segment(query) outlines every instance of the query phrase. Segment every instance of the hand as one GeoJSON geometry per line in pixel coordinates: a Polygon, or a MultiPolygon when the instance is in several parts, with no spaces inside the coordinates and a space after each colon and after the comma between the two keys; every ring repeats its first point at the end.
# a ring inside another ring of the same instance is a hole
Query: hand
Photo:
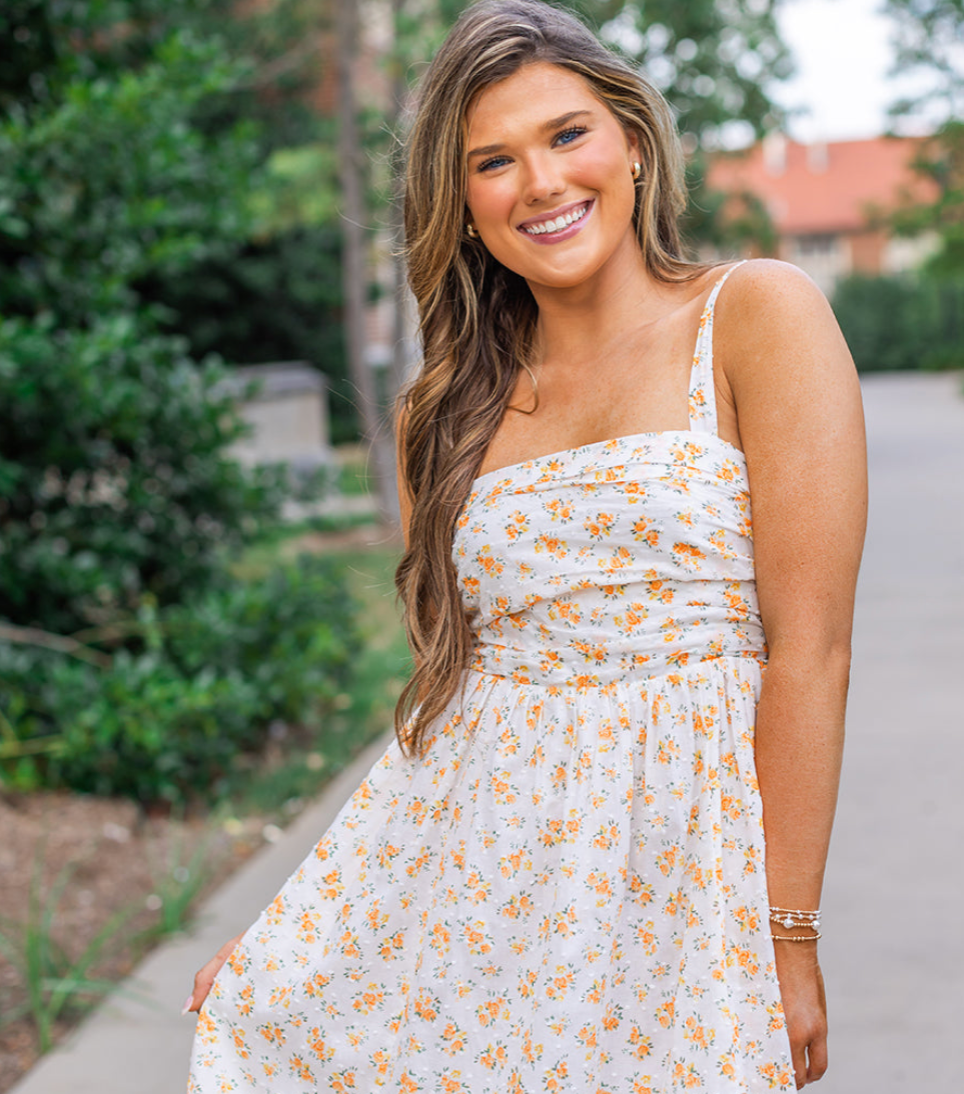
{"type": "Polygon", "coordinates": [[[790,1043],[797,1090],[820,1079],[827,1069],[827,1028],[826,1003],[823,980],[816,953],[816,943],[798,943],[775,941],[776,967],[790,1043]]]}
{"type": "Polygon", "coordinates": [[[188,998],[183,1009],[182,1014],[199,1011],[205,1000],[218,973],[225,962],[243,937],[243,932],[226,943],[217,951],[216,955],[201,968],[196,974],[192,993],[188,998]]]}

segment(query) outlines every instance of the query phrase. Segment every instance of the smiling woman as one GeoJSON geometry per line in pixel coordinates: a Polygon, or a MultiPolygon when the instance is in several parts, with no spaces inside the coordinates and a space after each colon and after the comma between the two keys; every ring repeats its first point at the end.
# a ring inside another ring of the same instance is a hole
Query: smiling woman
{"type": "Polygon", "coordinates": [[[676,224],[684,202],[681,159],[667,103],[638,73],[607,51],[573,16],[535,0],[486,0],[464,13],[429,68],[409,141],[405,211],[410,280],[419,308],[423,361],[399,408],[400,489],[407,548],[396,578],[416,668],[398,706],[394,741],[311,854],[254,926],[199,971],[189,1006],[200,1011],[190,1091],[382,1090],[403,1094],[648,1094],[784,1091],[820,1079],[827,1065],[818,908],[840,766],[852,606],[865,509],[862,419],[854,368],[826,302],[803,275],[779,263],[754,261],[717,269],[687,261],[676,224]]]}

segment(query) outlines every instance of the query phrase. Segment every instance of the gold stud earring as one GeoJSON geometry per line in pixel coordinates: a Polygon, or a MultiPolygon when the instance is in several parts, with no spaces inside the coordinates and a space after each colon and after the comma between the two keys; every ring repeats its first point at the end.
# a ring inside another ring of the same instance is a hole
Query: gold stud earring
{"type": "Polygon", "coordinates": [[[478,230],[474,224],[468,221],[465,226],[465,232],[469,239],[476,240],[479,238],[479,234],[478,230]]]}
{"type": "Polygon", "coordinates": [[[634,161],[632,165],[632,176],[634,181],[638,181],[640,177],[641,173],[641,164],[634,161]]]}

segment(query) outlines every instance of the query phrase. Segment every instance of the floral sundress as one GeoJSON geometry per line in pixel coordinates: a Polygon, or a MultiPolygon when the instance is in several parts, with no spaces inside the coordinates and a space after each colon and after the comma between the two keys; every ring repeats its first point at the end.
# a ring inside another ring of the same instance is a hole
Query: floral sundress
{"type": "Polygon", "coordinates": [[[479,476],[461,514],[452,551],[477,636],[477,654],[461,692],[434,725],[427,759],[406,759],[393,741],[322,839],[234,950],[199,1014],[188,1094],[254,1090],[291,1094],[638,1094],[760,1092],[795,1088],[769,930],[761,803],[754,764],[754,723],[766,649],[755,592],[750,503],[744,455],[717,435],[712,355],[713,308],[727,273],[717,282],[703,312],[691,373],[689,429],[626,436],[534,459],[479,476]]]}

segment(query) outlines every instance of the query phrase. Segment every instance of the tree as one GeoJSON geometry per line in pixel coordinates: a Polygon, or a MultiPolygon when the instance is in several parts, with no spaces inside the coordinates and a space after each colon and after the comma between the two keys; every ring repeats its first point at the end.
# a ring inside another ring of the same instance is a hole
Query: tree
{"type": "Polygon", "coordinates": [[[579,0],[575,7],[598,27],[603,38],[619,46],[665,94],[677,113],[679,127],[691,150],[695,139],[706,148],[714,148],[727,138],[761,136],[780,121],[781,113],[768,94],[768,86],[791,75],[793,62],[780,36],[774,15],[780,0],[652,0],[579,0]]]}
{"type": "Polygon", "coordinates": [[[914,94],[906,95],[892,105],[892,113],[901,117],[916,112],[928,105],[936,105],[945,118],[951,119],[964,117],[964,0],[887,0],[885,10],[894,19],[896,55],[893,74],[922,74],[928,78],[928,85],[914,94]]]}
{"type": "Polygon", "coordinates": [[[180,276],[201,258],[231,254],[251,227],[247,194],[260,169],[250,126],[240,125],[209,132],[205,121],[244,73],[217,44],[184,29],[134,49],[133,30],[126,24],[95,24],[91,13],[122,15],[124,4],[66,5],[89,49],[61,50],[50,16],[52,3],[25,4],[29,41],[37,29],[51,64],[24,92],[17,70],[5,74],[6,117],[0,122],[0,443],[0,614],[14,624],[67,633],[132,611],[147,593],[166,604],[208,585],[223,567],[223,550],[246,539],[281,501],[276,473],[245,474],[225,450],[242,428],[219,384],[225,371],[217,360],[196,361],[183,339],[160,330],[156,311],[142,301],[135,284],[146,275],[180,276]],[[121,49],[132,67],[111,68],[103,53],[114,56],[121,49]]]}
{"type": "Polygon", "coordinates": [[[943,119],[922,147],[915,162],[916,168],[936,185],[937,197],[932,203],[901,209],[893,220],[898,231],[911,235],[935,231],[941,243],[926,267],[940,277],[964,277],[964,120],[964,0],[888,0],[886,9],[894,18],[897,30],[895,72],[918,74],[928,77],[928,85],[916,95],[905,96],[892,105],[891,112],[895,118],[911,118],[932,115],[943,119]]]}

